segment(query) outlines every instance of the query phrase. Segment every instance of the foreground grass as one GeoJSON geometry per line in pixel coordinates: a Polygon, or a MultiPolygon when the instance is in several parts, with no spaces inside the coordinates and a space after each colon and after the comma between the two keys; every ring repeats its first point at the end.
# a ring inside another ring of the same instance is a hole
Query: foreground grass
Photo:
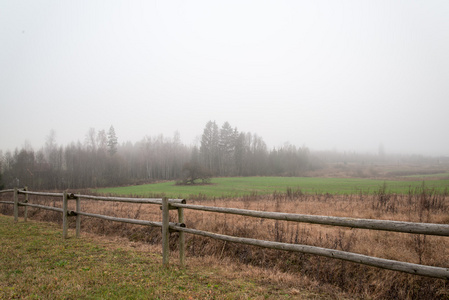
{"type": "MultiPolygon", "coordinates": [[[[305,177],[229,177],[227,178],[213,178],[210,185],[202,185],[188,186],[176,185],[174,181],[154,184],[150,184],[134,186],[110,188],[96,189],[95,192],[104,194],[127,195],[133,195],[146,197],[161,196],[165,196],[173,198],[191,198],[199,195],[206,198],[223,197],[231,198],[234,197],[239,197],[256,193],[259,195],[271,194],[275,192],[284,192],[288,189],[310,194],[357,194],[361,193],[368,194],[375,194],[386,182],[387,188],[387,192],[401,194],[407,194],[410,189],[421,187],[424,182],[414,180],[406,181],[388,180],[390,181],[354,178],[327,178],[305,177]]],[[[425,180],[425,186],[439,192],[443,192],[449,188],[449,180],[425,180]]]]}
{"type": "Polygon", "coordinates": [[[230,279],[211,267],[194,267],[181,270],[174,266],[167,269],[161,267],[161,258],[159,254],[139,251],[117,245],[106,244],[86,237],[63,240],[60,227],[54,224],[40,223],[33,221],[14,223],[12,217],[0,215],[0,299],[18,298],[23,299],[264,299],[268,298],[277,299],[304,298],[317,297],[306,293],[302,294],[297,291],[294,296],[276,286],[262,285],[251,279],[235,277],[230,279]]]}

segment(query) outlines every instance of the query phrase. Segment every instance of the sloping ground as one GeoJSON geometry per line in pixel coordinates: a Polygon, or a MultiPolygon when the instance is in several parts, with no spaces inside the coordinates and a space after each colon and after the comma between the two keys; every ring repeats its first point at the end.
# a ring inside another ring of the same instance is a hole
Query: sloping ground
{"type": "MultiPolygon", "coordinates": [[[[271,278],[266,277],[261,273],[235,268],[207,265],[207,258],[203,258],[202,264],[198,260],[189,262],[186,269],[179,269],[176,265],[164,270],[161,265],[162,259],[157,252],[142,245],[123,243],[85,234],[80,239],[72,238],[63,241],[61,229],[58,225],[33,221],[14,223],[12,217],[0,215],[0,299],[167,299],[319,299],[342,298],[333,294],[318,292],[316,286],[302,291],[282,284],[271,278]]],[[[175,257],[170,261],[175,262],[175,257]]]]}

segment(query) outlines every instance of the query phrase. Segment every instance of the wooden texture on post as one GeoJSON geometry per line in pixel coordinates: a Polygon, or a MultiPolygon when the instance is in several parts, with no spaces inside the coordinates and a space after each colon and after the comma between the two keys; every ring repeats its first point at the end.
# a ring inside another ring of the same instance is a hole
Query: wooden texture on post
{"type": "Polygon", "coordinates": [[[79,213],[81,209],[80,208],[80,198],[78,197],[76,197],[76,215],[76,237],[78,238],[80,235],[80,229],[81,215],[77,214],[79,213]]]}
{"type": "Polygon", "coordinates": [[[162,201],[162,245],[163,265],[164,267],[168,267],[169,263],[169,205],[168,198],[163,196],[162,201]]]}
{"type": "MultiPolygon", "coordinates": [[[[24,211],[24,221],[27,222],[28,214],[28,206],[25,206],[24,211]]],[[[23,202],[28,203],[29,197],[29,195],[27,194],[25,194],[25,201],[23,202]]],[[[24,187],[24,191],[27,191],[27,187],[24,187]]]]}
{"type": "Polygon", "coordinates": [[[67,215],[68,207],[68,200],[67,193],[65,190],[63,193],[63,239],[66,239],[68,236],[68,213],[67,215]]]}
{"type": "Polygon", "coordinates": [[[14,222],[18,223],[18,189],[16,188],[14,188],[14,205],[13,210],[14,218],[14,222]]]}
{"type": "MultiPolygon", "coordinates": [[[[185,233],[182,231],[178,231],[179,233],[179,252],[180,266],[184,268],[185,266],[185,233]]],[[[183,208],[177,208],[178,214],[178,223],[184,224],[184,212],[183,208]]]]}

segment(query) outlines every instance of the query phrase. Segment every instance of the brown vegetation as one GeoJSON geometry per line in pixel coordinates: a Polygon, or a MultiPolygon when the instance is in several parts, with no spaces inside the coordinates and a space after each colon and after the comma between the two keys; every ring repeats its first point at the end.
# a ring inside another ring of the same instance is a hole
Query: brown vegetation
{"type": "MultiPolygon", "coordinates": [[[[285,252],[223,242],[187,234],[186,241],[188,257],[213,257],[215,261],[229,260],[266,269],[277,274],[285,274],[285,283],[299,289],[306,282],[314,282],[318,285],[331,286],[337,291],[348,293],[356,297],[382,299],[387,298],[412,299],[447,299],[449,295],[448,281],[405,274],[311,255],[285,252]]],[[[185,219],[188,227],[230,235],[291,243],[304,244],[353,252],[390,259],[443,267],[448,267],[449,241],[448,237],[441,237],[417,235],[294,223],[196,211],[186,210],[185,219]]],[[[375,195],[357,195],[339,196],[326,194],[316,195],[307,195],[291,190],[286,192],[263,196],[254,195],[232,199],[198,200],[190,199],[187,203],[224,207],[231,207],[257,210],[335,216],[449,224],[449,196],[421,190],[412,191],[407,195],[388,194],[382,189],[375,195]]],[[[161,244],[160,228],[145,227],[87,218],[82,218],[82,231],[106,235],[119,235],[133,241],[138,241],[154,244],[161,244]]],[[[154,205],[144,205],[83,201],[81,210],[115,216],[156,221],[161,221],[160,208],[154,205]]],[[[28,217],[48,221],[63,222],[60,214],[43,210],[29,209],[28,217]]],[[[46,199],[30,196],[30,203],[45,203],[57,206],[61,204],[59,199],[46,199]]],[[[12,214],[12,205],[0,205],[0,213],[12,214]]],[[[177,233],[172,233],[171,246],[174,251],[177,247],[177,233]]],[[[175,211],[171,219],[176,220],[175,211]]]]}

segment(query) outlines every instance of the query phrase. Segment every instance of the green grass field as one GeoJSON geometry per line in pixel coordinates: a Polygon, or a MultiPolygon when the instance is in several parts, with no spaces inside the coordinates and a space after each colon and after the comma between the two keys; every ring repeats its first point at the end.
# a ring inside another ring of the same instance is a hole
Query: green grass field
{"type": "Polygon", "coordinates": [[[449,177],[449,172],[447,172],[445,173],[427,174],[409,175],[403,177],[408,178],[418,178],[423,179],[431,177],[441,177],[441,178],[445,177],[449,177]]]}
{"type": "MultiPolygon", "coordinates": [[[[103,194],[128,195],[147,197],[157,197],[166,196],[172,198],[189,198],[201,196],[206,198],[221,197],[237,197],[256,193],[257,195],[270,194],[276,191],[285,193],[289,188],[295,191],[300,189],[303,193],[316,194],[314,193],[345,194],[355,194],[364,193],[371,194],[377,192],[385,182],[387,186],[387,192],[402,194],[408,193],[410,189],[421,187],[423,183],[422,181],[390,181],[352,178],[327,178],[305,177],[232,177],[228,178],[213,178],[210,185],[200,185],[188,186],[176,185],[174,181],[161,183],[122,187],[97,189],[93,191],[103,194]]],[[[449,180],[425,180],[425,186],[441,193],[447,191],[449,187],[449,180]]]]}

